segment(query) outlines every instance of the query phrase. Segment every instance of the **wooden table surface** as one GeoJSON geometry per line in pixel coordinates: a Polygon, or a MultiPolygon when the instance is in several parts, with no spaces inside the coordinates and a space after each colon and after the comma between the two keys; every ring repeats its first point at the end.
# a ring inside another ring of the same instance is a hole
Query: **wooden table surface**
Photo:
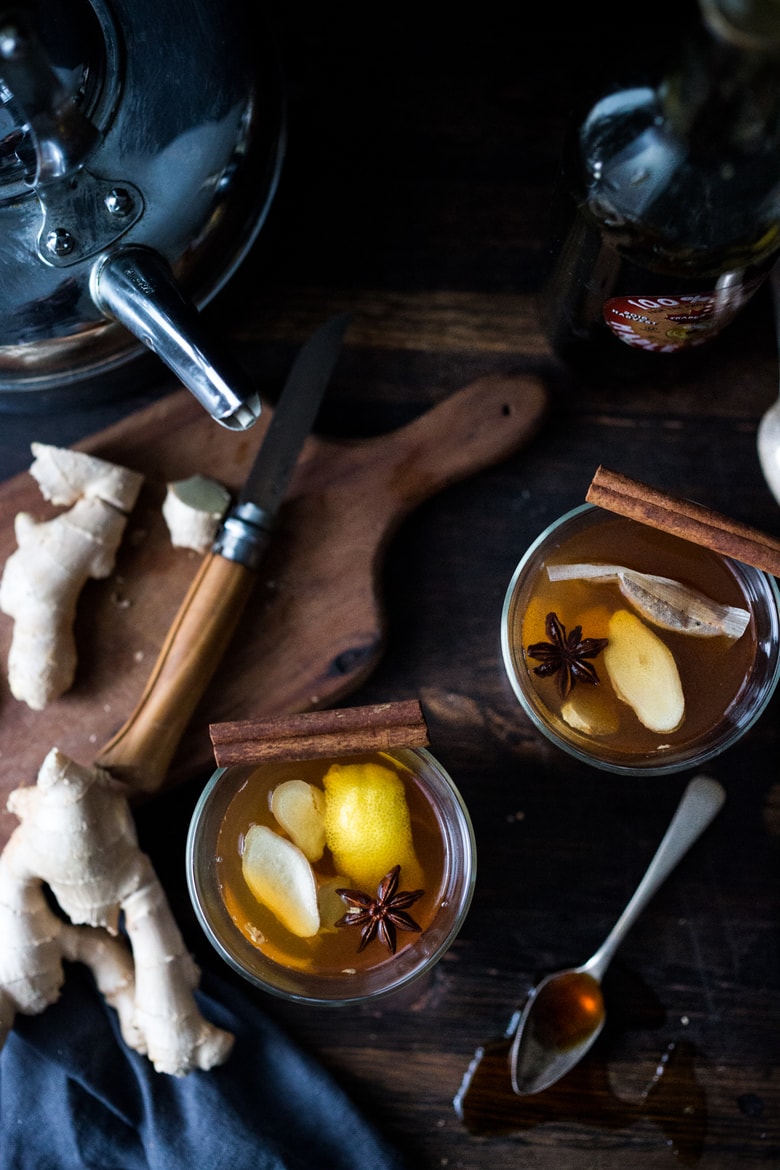
{"type": "MultiPolygon", "coordinates": [[[[411,513],[394,536],[381,571],[390,637],[380,664],[349,703],[420,698],[429,723],[433,751],[451,773],[471,810],[480,854],[473,908],[460,936],[428,981],[404,998],[361,1010],[302,1009],[260,996],[263,1006],[317,1054],[418,1170],[670,1170],[676,1164],[714,1170],[780,1165],[780,934],[776,867],[780,834],[779,695],[745,739],[708,767],[727,789],[726,807],[636,924],[606,977],[608,1025],[587,1060],[558,1086],[530,1101],[511,1097],[499,1042],[513,1012],[540,974],[588,958],[609,931],[645,871],[689,776],[627,780],[580,765],[549,746],[521,715],[500,667],[499,622],[504,592],[524,547],[557,515],[581,502],[596,467],[602,463],[780,536],[780,510],[763,480],[756,456],[757,422],[778,391],[777,355],[768,296],[763,294],[685,380],[587,386],[555,365],[538,330],[534,297],[543,267],[547,214],[566,115],[596,61],[625,60],[606,30],[549,11],[532,37],[519,18],[479,8],[427,25],[392,8],[356,24],[332,4],[304,17],[281,13],[274,20],[287,75],[290,141],[278,199],[256,247],[208,316],[272,399],[301,340],[327,315],[346,308],[354,315],[348,342],[320,418],[323,435],[372,436],[400,426],[484,373],[540,371],[550,386],[551,412],[537,439],[510,458],[441,492],[411,513]],[[467,1077],[477,1049],[486,1046],[483,1063],[467,1077]]],[[[155,365],[138,377],[137,394],[44,412],[32,406],[0,416],[0,470],[5,479],[29,466],[29,441],[73,443],[176,387],[155,365]]],[[[158,796],[138,813],[140,830],[200,963],[225,972],[199,932],[185,894],[182,853],[187,821],[203,778],[158,796]]]]}

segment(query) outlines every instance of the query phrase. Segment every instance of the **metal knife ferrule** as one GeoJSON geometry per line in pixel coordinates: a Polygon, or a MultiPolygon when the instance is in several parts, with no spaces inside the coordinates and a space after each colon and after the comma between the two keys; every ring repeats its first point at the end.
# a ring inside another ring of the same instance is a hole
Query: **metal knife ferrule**
{"type": "Polygon", "coordinates": [[[252,570],[257,570],[261,562],[268,543],[273,525],[273,518],[270,512],[249,501],[244,501],[232,508],[223,522],[212,547],[212,552],[228,560],[239,563],[252,570]]]}

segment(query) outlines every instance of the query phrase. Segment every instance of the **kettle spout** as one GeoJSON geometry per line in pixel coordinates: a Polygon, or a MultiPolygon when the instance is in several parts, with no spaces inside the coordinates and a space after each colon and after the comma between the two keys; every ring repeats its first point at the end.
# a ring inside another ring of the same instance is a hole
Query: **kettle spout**
{"type": "Polygon", "coordinates": [[[167,263],[160,254],[147,247],[132,245],[111,251],[99,259],[91,270],[90,293],[95,304],[104,315],[117,321],[128,329],[166,364],[219,424],[231,430],[245,430],[256,422],[261,412],[260,398],[247,373],[207,334],[199,312],[182,294],[167,263]]]}

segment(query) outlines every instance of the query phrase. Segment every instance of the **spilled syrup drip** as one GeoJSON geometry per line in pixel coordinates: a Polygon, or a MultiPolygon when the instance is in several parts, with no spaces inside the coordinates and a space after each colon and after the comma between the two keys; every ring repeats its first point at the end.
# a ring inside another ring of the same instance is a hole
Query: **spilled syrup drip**
{"type": "Polygon", "coordinates": [[[525,1131],[540,1125],[563,1121],[612,1132],[630,1128],[641,1120],[651,1120],[658,1128],[680,1165],[695,1166],[700,1160],[704,1144],[707,1119],[706,1097],[695,1073],[695,1047],[685,1042],[671,1042],[660,1058],[645,1089],[635,1102],[618,1098],[610,1086],[606,1064],[591,1055],[549,1089],[532,1096],[517,1096],[512,1090],[508,1060],[512,1036],[502,1038],[477,1050],[453,1103],[456,1114],[472,1135],[495,1136],[525,1131]]]}

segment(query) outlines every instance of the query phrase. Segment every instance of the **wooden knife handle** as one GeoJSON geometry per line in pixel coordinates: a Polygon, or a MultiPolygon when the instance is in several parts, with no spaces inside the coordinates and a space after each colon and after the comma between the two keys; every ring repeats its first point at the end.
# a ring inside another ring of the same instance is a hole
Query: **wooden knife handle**
{"type": "Polygon", "coordinates": [[[235,631],[256,580],[256,573],[238,563],[212,553],[204,559],[173,622],[138,704],[128,720],[100,752],[94,762],[140,792],[151,793],[161,787],[172,758],[184,732],[235,631]]]}

